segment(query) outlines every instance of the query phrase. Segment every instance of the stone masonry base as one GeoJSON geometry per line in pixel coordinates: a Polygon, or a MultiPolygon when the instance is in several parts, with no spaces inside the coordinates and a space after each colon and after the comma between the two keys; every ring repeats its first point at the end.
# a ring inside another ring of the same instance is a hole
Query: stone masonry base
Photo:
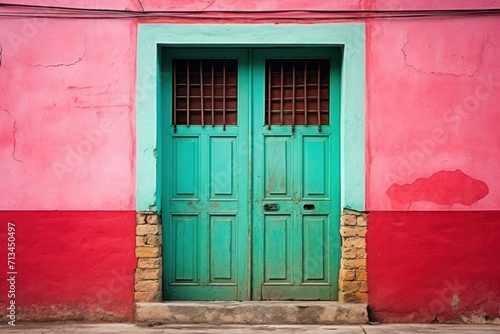
{"type": "MultiPolygon", "coordinates": [[[[342,212],[340,232],[342,239],[342,251],[339,278],[339,302],[352,303],[364,303],[368,301],[365,236],[367,231],[367,214],[346,209],[342,212]]],[[[137,267],[135,273],[135,302],[158,302],[162,300],[162,236],[161,219],[158,213],[140,212],[136,214],[136,245],[137,267]]]]}
{"type": "Polygon", "coordinates": [[[135,273],[135,287],[134,298],[135,302],[158,302],[162,300],[162,263],[161,259],[162,253],[162,237],[161,220],[159,214],[153,213],[137,213],[136,218],[136,249],[137,265],[135,273]]]}
{"type": "Polygon", "coordinates": [[[342,239],[342,249],[339,280],[339,302],[356,303],[367,303],[368,299],[366,259],[367,258],[365,237],[367,230],[367,214],[347,209],[342,212],[340,232],[342,239]]]}

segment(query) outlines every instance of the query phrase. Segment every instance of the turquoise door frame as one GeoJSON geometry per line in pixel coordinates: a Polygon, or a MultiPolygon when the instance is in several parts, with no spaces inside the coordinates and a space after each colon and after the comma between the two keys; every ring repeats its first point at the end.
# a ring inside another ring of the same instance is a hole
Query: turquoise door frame
{"type": "MultiPolygon", "coordinates": [[[[138,212],[161,212],[164,155],[157,152],[162,152],[163,130],[161,89],[162,83],[159,50],[164,47],[194,47],[201,48],[212,47],[247,48],[272,47],[339,47],[343,50],[340,97],[340,207],[364,211],[365,185],[364,137],[365,89],[365,56],[364,24],[272,25],[266,24],[260,25],[226,24],[222,25],[140,24],[138,31],[137,81],[137,153],[136,157],[137,179],[137,192],[136,203],[138,212]]],[[[250,291],[242,291],[238,298],[249,299],[250,291]]]]}

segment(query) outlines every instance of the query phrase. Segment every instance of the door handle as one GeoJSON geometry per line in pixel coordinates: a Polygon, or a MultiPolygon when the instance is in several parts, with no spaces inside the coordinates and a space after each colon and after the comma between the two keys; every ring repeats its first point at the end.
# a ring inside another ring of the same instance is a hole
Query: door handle
{"type": "Polygon", "coordinates": [[[313,204],[304,204],[303,208],[305,209],[303,210],[313,210],[315,209],[315,205],[313,204]]]}
{"type": "Polygon", "coordinates": [[[270,211],[277,211],[279,208],[278,204],[274,204],[275,203],[271,204],[264,204],[263,208],[265,209],[263,210],[270,211]]]}

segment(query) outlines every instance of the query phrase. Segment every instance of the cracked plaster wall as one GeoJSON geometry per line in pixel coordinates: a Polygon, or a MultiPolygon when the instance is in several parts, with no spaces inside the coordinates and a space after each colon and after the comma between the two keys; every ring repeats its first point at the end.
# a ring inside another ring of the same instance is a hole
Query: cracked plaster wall
{"type": "Polygon", "coordinates": [[[12,190],[0,192],[0,210],[133,210],[135,206],[134,197],[134,111],[135,25],[129,21],[71,20],[38,19],[0,20],[0,43],[2,47],[2,62],[0,66],[0,125],[1,129],[0,156],[0,175],[6,176],[2,181],[2,188],[12,190]]]}
{"type": "Polygon", "coordinates": [[[470,17],[466,18],[392,21],[374,21],[368,24],[367,81],[367,191],[367,210],[400,210],[402,206],[394,203],[405,202],[405,210],[498,210],[500,206],[500,125],[498,110],[500,103],[500,30],[497,17],[470,17]],[[488,191],[471,203],[462,198],[472,191],[463,183],[457,188],[451,180],[433,177],[433,175],[449,175],[457,171],[467,178],[486,184],[488,191]],[[408,193],[394,192],[394,187],[408,187],[421,178],[427,180],[425,188],[412,190],[413,198],[408,198],[408,193]],[[439,200],[427,195],[426,192],[440,192],[444,197],[457,199],[451,202],[439,200]]]}

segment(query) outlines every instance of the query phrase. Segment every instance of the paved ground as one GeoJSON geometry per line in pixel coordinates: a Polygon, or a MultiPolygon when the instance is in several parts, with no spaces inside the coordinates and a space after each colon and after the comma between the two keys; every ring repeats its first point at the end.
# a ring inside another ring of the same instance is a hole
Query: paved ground
{"type": "Polygon", "coordinates": [[[500,325],[438,325],[416,324],[392,324],[351,326],[325,326],[303,325],[262,325],[250,326],[234,325],[214,326],[192,325],[177,325],[150,327],[141,327],[130,324],[59,324],[18,324],[14,327],[4,325],[0,326],[0,333],[5,334],[23,333],[36,334],[65,334],[78,333],[101,334],[213,334],[261,334],[265,333],[282,334],[305,334],[309,333],[338,334],[393,334],[397,333],[445,334],[455,333],[460,334],[487,334],[500,333],[500,325]]]}

